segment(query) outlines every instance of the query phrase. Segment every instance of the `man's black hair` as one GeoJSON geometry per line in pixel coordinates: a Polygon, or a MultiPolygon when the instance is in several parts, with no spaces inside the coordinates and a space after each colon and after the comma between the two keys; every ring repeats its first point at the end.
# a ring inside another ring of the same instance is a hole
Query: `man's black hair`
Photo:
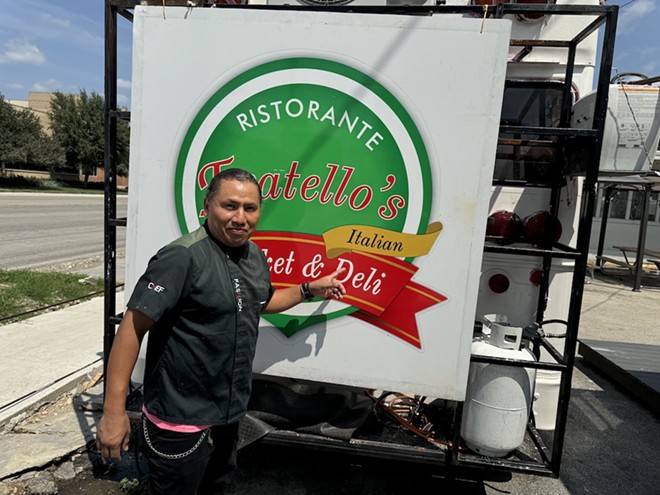
{"type": "Polygon", "coordinates": [[[246,170],[238,168],[229,168],[221,171],[221,172],[214,176],[207,189],[205,198],[208,202],[217,191],[222,181],[235,180],[241,182],[248,182],[256,185],[259,193],[259,202],[261,205],[262,199],[262,193],[261,188],[255,176],[246,170]]]}

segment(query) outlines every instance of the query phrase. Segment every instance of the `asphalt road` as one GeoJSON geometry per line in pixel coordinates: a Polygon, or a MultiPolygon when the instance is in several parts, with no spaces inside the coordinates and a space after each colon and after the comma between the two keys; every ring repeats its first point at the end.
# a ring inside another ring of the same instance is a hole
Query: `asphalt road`
{"type": "MultiPolygon", "coordinates": [[[[102,259],[104,248],[104,202],[102,194],[3,193],[0,196],[0,269],[38,268],[90,259],[102,259]]],[[[118,196],[117,207],[117,217],[126,217],[127,196],[118,196]]],[[[125,229],[119,228],[117,232],[117,252],[123,252],[125,248],[125,229]]]]}

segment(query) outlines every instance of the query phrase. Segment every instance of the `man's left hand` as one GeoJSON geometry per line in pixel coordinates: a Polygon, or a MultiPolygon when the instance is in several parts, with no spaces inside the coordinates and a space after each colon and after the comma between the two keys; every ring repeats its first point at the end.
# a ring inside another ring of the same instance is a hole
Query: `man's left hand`
{"type": "Polygon", "coordinates": [[[322,297],[328,299],[334,299],[341,300],[346,293],[346,291],[343,285],[338,279],[338,278],[345,270],[344,266],[328,275],[310,282],[309,287],[310,291],[317,297],[322,297]]]}

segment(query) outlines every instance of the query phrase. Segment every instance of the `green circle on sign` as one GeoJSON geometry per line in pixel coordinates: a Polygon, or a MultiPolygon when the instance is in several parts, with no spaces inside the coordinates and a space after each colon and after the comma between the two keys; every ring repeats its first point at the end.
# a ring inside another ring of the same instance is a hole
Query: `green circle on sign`
{"type": "MultiPolygon", "coordinates": [[[[248,170],[261,180],[265,202],[260,229],[315,234],[321,233],[336,226],[341,219],[365,225],[380,225],[378,210],[392,195],[407,196],[408,185],[401,153],[391,134],[371,110],[357,100],[330,88],[301,84],[293,84],[269,89],[248,98],[230,112],[215,128],[201,156],[201,164],[210,163],[224,157],[234,156],[234,165],[248,170]],[[386,180],[388,173],[396,176],[396,182],[383,193],[380,189],[389,185],[386,180]]],[[[386,226],[394,230],[402,230],[406,210],[405,206],[386,226]]],[[[199,190],[196,197],[198,208],[202,206],[204,191],[199,190]]]]}
{"type": "Polygon", "coordinates": [[[175,180],[175,201],[178,220],[183,234],[193,230],[203,220],[198,215],[193,223],[189,204],[183,204],[184,188],[194,188],[195,212],[202,212],[205,190],[199,181],[184,178],[196,177],[205,165],[232,158],[231,167],[245,168],[256,176],[264,190],[264,210],[259,229],[263,231],[282,231],[320,235],[333,227],[349,224],[369,225],[400,232],[411,219],[418,234],[425,232],[430,214],[431,182],[429,158],[419,131],[403,105],[382,85],[362,72],[337,62],[310,58],[288,58],[259,65],[231,79],[211,96],[194,118],[183,140],[178,159],[175,180]],[[415,176],[420,178],[420,184],[410,184],[410,160],[416,164],[415,176]],[[419,205],[413,213],[416,218],[409,219],[409,206],[414,199],[419,205]],[[187,167],[195,167],[194,174],[185,171],[187,167]],[[407,156],[400,143],[407,143],[407,156]],[[190,153],[194,150],[202,149],[195,157],[190,153]]]}

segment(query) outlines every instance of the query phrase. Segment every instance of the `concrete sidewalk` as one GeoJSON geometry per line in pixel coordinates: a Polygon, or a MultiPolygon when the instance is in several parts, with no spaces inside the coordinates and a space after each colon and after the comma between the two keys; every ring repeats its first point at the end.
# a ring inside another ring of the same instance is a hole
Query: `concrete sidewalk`
{"type": "MultiPolygon", "coordinates": [[[[560,479],[518,474],[503,482],[485,481],[479,484],[478,491],[464,493],[550,494],[557,495],[595,493],[602,495],[618,495],[622,493],[655,494],[660,486],[660,472],[657,468],[657,447],[660,443],[660,420],[602,375],[586,366],[578,359],[574,375],[560,479]]],[[[103,299],[96,298],[87,302],[21,322],[0,327],[0,424],[50,397],[75,388],[75,384],[88,379],[102,366],[101,353],[103,345],[103,299]]],[[[607,277],[597,274],[596,279],[585,287],[579,338],[660,345],[660,332],[656,308],[660,306],[660,289],[646,287],[640,292],[632,292],[627,278],[607,277]]],[[[32,469],[38,469],[83,447],[93,438],[98,412],[73,413],[75,408],[69,407],[68,415],[45,419],[40,423],[25,426],[20,434],[0,434],[0,481],[32,469]]],[[[254,464],[243,463],[238,493],[287,493],[292,478],[300,485],[307,475],[303,466],[268,458],[254,464]],[[264,462],[276,463],[275,467],[264,466],[264,462]],[[268,479],[263,479],[262,471],[268,471],[268,479]]],[[[122,308],[123,294],[118,294],[118,313],[122,308]]],[[[360,478],[359,483],[373,484],[375,480],[360,478]]]]}
{"type": "MultiPolygon", "coordinates": [[[[92,299],[60,310],[47,313],[16,323],[0,326],[0,425],[23,411],[48,398],[70,389],[78,382],[102,369],[103,329],[103,296],[92,299]]],[[[123,306],[123,293],[117,293],[117,313],[123,306]]]]}

